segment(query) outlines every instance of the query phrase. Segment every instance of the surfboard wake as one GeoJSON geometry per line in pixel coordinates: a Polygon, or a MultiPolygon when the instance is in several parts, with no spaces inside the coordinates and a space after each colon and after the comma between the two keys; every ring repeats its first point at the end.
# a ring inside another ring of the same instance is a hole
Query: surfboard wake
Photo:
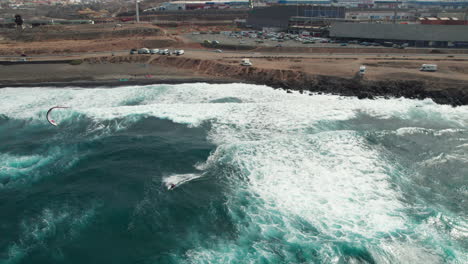
{"type": "Polygon", "coordinates": [[[197,179],[203,176],[203,174],[197,174],[191,173],[189,174],[177,174],[169,176],[163,179],[164,186],[168,189],[166,190],[172,190],[179,187],[180,186],[195,179],[197,179]]]}

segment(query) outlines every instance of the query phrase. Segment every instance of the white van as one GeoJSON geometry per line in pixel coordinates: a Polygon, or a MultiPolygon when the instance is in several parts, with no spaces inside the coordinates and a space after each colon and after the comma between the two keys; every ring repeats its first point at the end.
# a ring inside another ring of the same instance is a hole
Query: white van
{"type": "Polygon", "coordinates": [[[424,71],[433,72],[437,71],[437,65],[435,64],[422,64],[422,67],[421,65],[420,71],[424,71]]]}
{"type": "Polygon", "coordinates": [[[244,58],[243,60],[242,58],[241,65],[244,66],[252,66],[252,64],[249,59],[244,58]]]}

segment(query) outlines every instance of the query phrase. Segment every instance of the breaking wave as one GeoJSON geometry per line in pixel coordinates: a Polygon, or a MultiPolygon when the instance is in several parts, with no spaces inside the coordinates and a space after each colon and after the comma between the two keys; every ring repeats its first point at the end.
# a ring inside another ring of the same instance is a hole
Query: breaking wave
{"type": "Polygon", "coordinates": [[[90,89],[8,88],[0,91],[0,208],[7,216],[0,222],[0,251],[0,263],[40,263],[49,259],[59,263],[110,262],[131,263],[468,263],[468,228],[466,202],[468,198],[468,108],[438,105],[429,100],[389,99],[365,100],[329,95],[289,93],[264,86],[240,84],[199,84],[137,86],[108,89],[100,88],[90,89]],[[50,126],[45,119],[46,110],[55,105],[72,107],[52,112],[59,127],[50,126]],[[178,188],[168,191],[169,184],[176,184],[178,188]]]}

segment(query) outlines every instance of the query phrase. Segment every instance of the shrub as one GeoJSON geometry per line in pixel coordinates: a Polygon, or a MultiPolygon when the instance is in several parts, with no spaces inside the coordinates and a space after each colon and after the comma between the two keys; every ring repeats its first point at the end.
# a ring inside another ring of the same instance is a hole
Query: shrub
{"type": "Polygon", "coordinates": [[[83,63],[83,60],[79,59],[75,60],[70,61],[70,65],[79,65],[83,63]]]}

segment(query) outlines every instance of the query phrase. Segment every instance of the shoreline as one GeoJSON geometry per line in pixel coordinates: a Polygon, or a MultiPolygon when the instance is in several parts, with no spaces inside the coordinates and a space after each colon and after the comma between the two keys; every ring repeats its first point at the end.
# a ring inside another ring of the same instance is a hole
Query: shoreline
{"type": "Polygon", "coordinates": [[[0,84],[0,89],[9,88],[42,88],[46,87],[51,88],[68,88],[66,87],[75,88],[113,88],[125,86],[141,86],[148,85],[165,84],[172,85],[176,84],[193,83],[221,84],[236,83],[231,80],[223,80],[204,78],[175,78],[171,79],[164,79],[156,80],[140,79],[124,81],[104,80],[89,81],[53,82],[44,82],[26,83],[4,84],[0,84]]]}
{"type": "MultiPolygon", "coordinates": [[[[370,76],[362,79],[348,70],[353,67],[345,65],[340,70],[339,63],[344,63],[345,58],[337,58],[343,61],[319,61],[314,65],[322,68],[322,73],[304,67],[308,67],[306,59],[296,64],[303,67],[298,69],[292,68],[279,62],[272,68],[269,58],[263,60],[264,65],[256,65],[262,63],[261,59],[255,59],[255,66],[244,67],[234,62],[230,56],[221,60],[192,56],[171,57],[161,56],[137,56],[127,55],[125,56],[105,56],[89,58],[83,58],[83,62],[79,65],[71,65],[67,63],[40,61],[30,64],[25,63],[10,65],[0,65],[0,71],[4,74],[0,79],[0,88],[37,87],[72,88],[110,88],[124,86],[131,86],[161,84],[202,83],[214,84],[241,83],[263,85],[269,86],[275,89],[294,90],[301,92],[321,93],[345,96],[354,96],[360,99],[377,97],[387,98],[392,97],[396,98],[421,99],[431,98],[435,103],[455,106],[468,105],[468,84],[465,80],[464,73],[455,78],[448,79],[436,78],[431,75],[413,73],[405,77],[404,72],[395,72],[391,75],[384,72],[391,69],[387,65],[370,67],[377,67],[374,72],[379,70],[386,75],[370,76]]],[[[346,63],[350,61],[356,65],[360,63],[346,58],[346,63]]]]}
{"type": "MultiPolygon", "coordinates": [[[[407,87],[409,85],[416,85],[419,93],[415,93],[411,89],[406,95],[399,93],[381,93],[374,91],[365,90],[361,92],[353,93],[345,90],[335,89],[308,89],[304,87],[293,88],[286,84],[270,83],[254,82],[239,80],[228,80],[204,78],[171,78],[173,79],[155,80],[139,79],[135,80],[123,81],[106,80],[98,81],[48,82],[25,83],[5,84],[0,84],[0,89],[9,88],[99,88],[107,88],[109,89],[126,86],[139,86],[163,84],[172,85],[190,83],[223,84],[242,83],[246,84],[265,85],[275,89],[281,89],[288,93],[295,91],[302,93],[307,91],[314,94],[323,94],[336,95],[348,97],[355,97],[359,99],[379,99],[404,98],[416,100],[421,100],[430,99],[438,104],[444,105],[461,106],[468,105],[465,99],[464,103],[454,103],[452,99],[457,98],[459,94],[452,94],[451,90],[433,91],[423,91],[417,82],[403,83],[396,82],[392,85],[407,87]],[[422,96],[421,92],[426,92],[426,96],[422,96]]],[[[369,85],[376,87],[374,83],[369,85]]],[[[352,82],[354,80],[347,80],[352,82]]],[[[366,85],[362,83],[363,87],[366,85]]],[[[397,90],[401,92],[402,89],[397,90]]]]}

